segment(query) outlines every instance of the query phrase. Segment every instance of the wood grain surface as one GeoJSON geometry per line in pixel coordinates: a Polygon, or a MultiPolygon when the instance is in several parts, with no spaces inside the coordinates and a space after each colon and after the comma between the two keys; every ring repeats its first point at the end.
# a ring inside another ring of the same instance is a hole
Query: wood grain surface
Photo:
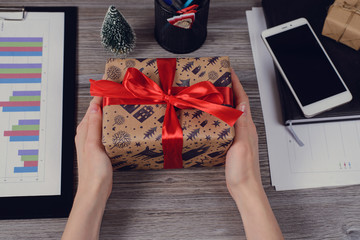
{"type": "MultiPolygon", "coordinates": [[[[89,94],[89,78],[101,79],[106,61],[111,55],[103,49],[100,43],[100,30],[104,16],[109,5],[116,5],[137,33],[137,42],[135,51],[128,56],[134,58],[187,56],[191,57],[229,55],[232,65],[239,77],[250,99],[253,117],[259,134],[260,163],[263,184],[275,214],[286,239],[360,239],[360,186],[339,187],[277,192],[271,185],[264,124],[249,38],[245,11],[255,6],[261,6],[261,0],[211,0],[208,24],[208,35],[205,43],[200,49],[189,54],[177,55],[167,52],[159,46],[154,38],[154,0],[120,0],[114,1],[104,0],[100,1],[94,0],[47,0],[8,1],[0,0],[0,6],[78,6],[79,16],[77,52],[77,103],[77,124],[82,119],[91,98],[89,94]]],[[[234,203],[226,188],[224,168],[213,168],[209,169],[192,169],[128,172],[115,172],[113,191],[107,205],[101,229],[100,239],[128,239],[132,240],[157,239],[182,239],[219,240],[246,239],[240,216],[234,203]]],[[[28,220],[0,220],[0,239],[60,239],[67,219],[32,219],[28,220]]]]}

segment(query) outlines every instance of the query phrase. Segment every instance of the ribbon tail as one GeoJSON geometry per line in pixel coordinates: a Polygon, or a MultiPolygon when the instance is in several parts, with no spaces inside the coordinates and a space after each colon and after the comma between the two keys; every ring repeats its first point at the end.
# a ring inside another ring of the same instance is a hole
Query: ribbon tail
{"type": "Polygon", "coordinates": [[[210,106],[214,106],[212,107],[218,110],[214,111],[211,108],[210,110],[206,108],[205,109],[201,109],[200,106],[198,109],[202,110],[205,112],[209,113],[214,116],[222,120],[228,124],[229,126],[233,126],[236,123],[237,119],[244,113],[241,111],[230,107],[219,105],[221,106],[211,103],[207,104],[210,106]]]}
{"type": "Polygon", "coordinates": [[[183,168],[182,154],[183,140],[183,135],[181,126],[178,119],[174,108],[171,104],[167,104],[166,115],[165,113],[164,123],[162,131],[162,141],[164,157],[164,169],[168,169],[183,168]]]}
{"type": "Polygon", "coordinates": [[[128,91],[122,84],[108,80],[97,80],[97,81],[90,79],[90,92],[91,96],[96,96],[112,98],[117,98],[120,96],[124,99],[133,99],[134,95],[129,92],[128,91]]]}
{"type": "Polygon", "coordinates": [[[210,114],[222,120],[228,124],[229,126],[233,126],[237,120],[243,113],[242,111],[229,107],[204,101],[199,99],[187,97],[185,101],[179,98],[175,101],[178,101],[173,105],[182,109],[184,105],[185,106],[201,110],[210,114]]]}

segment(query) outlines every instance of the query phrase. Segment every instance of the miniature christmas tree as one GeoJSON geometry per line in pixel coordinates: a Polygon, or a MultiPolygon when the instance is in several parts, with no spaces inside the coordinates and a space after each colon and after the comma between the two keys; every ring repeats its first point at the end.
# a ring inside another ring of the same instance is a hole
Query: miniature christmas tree
{"type": "Polygon", "coordinates": [[[132,51],[135,46],[135,34],[133,30],[129,24],[118,10],[114,6],[110,6],[105,16],[104,21],[102,26],[101,35],[102,43],[105,48],[109,50],[116,55],[123,54],[127,54],[132,51]]]}

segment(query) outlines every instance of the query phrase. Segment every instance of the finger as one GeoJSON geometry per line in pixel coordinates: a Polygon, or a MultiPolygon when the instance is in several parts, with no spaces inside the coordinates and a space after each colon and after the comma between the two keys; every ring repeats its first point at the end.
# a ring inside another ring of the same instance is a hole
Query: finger
{"type": "Polygon", "coordinates": [[[240,81],[235,72],[232,68],[231,70],[231,74],[232,84],[235,100],[236,108],[239,110],[243,111],[245,113],[239,118],[243,121],[245,119],[250,119],[248,120],[252,121],[251,111],[250,108],[249,99],[240,82],[240,81]],[[244,110],[244,111],[242,110],[243,108],[244,110]]]}
{"type": "MultiPolygon", "coordinates": [[[[91,104],[93,103],[97,105],[100,105],[101,107],[102,103],[102,97],[100,97],[94,96],[96,97],[92,97],[94,98],[90,101],[89,106],[82,121],[83,122],[87,122],[89,119],[89,117],[91,109],[91,104]]],[[[81,124],[80,122],[79,126],[81,124]]]]}
{"type": "Polygon", "coordinates": [[[91,146],[96,146],[100,147],[102,146],[101,142],[101,138],[102,132],[101,134],[102,122],[102,115],[100,106],[101,98],[94,98],[90,103],[89,109],[88,130],[86,141],[91,146]]]}
{"type": "Polygon", "coordinates": [[[246,122],[247,122],[249,118],[246,116],[248,115],[249,103],[247,102],[243,102],[236,106],[236,109],[242,111],[243,113],[238,120],[240,121],[238,121],[239,123],[246,122]]]}
{"type": "Polygon", "coordinates": [[[102,105],[102,97],[95,96],[91,101],[91,103],[94,103],[100,106],[102,105]]]}
{"type": "Polygon", "coordinates": [[[242,103],[236,107],[238,108],[236,109],[243,111],[244,113],[237,121],[234,126],[235,130],[235,134],[234,143],[238,142],[242,142],[244,141],[246,142],[250,140],[257,139],[256,127],[255,126],[250,115],[248,115],[248,108],[249,104],[247,101],[246,103],[242,103]]]}
{"type": "MultiPolygon", "coordinates": [[[[90,106],[89,106],[85,114],[85,115],[79,124],[76,130],[75,142],[78,156],[79,155],[81,155],[84,149],[84,147],[88,132],[88,124],[89,120],[90,106]]],[[[102,98],[100,97],[94,97],[90,103],[91,105],[91,102],[96,102],[94,103],[99,104],[102,102],[102,98]]]]}
{"type": "Polygon", "coordinates": [[[82,156],[84,151],[84,147],[87,135],[88,123],[88,122],[86,114],[85,116],[80,123],[77,128],[75,139],[76,153],[77,151],[78,167],[79,165],[79,158],[80,160],[82,156]]]}
{"type": "Polygon", "coordinates": [[[78,153],[82,152],[84,143],[86,139],[87,135],[88,123],[88,118],[89,114],[87,113],[89,112],[88,109],[83,118],[77,127],[76,131],[75,142],[77,150],[78,153]]]}
{"type": "Polygon", "coordinates": [[[88,127],[87,126],[87,121],[88,123],[87,116],[86,114],[85,116],[77,127],[76,132],[76,137],[78,140],[83,139],[83,137],[86,132],[88,127]]]}
{"type": "Polygon", "coordinates": [[[248,97],[244,90],[242,85],[241,85],[240,81],[235,72],[232,68],[231,71],[231,73],[232,85],[234,93],[235,101],[236,106],[243,102],[248,102],[248,97]]]}

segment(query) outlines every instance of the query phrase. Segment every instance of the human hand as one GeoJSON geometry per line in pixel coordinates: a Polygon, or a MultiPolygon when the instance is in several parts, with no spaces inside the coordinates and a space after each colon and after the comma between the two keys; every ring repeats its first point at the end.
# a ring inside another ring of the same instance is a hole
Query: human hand
{"type": "Polygon", "coordinates": [[[226,158],[225,170],[227,186],[230,193],[234,198],[234,192],[239,190],[243,187],[245,187],[251,184],[261,185],[261,181],[259,164],[258,145],[258,137],[256,129],[252,119],[248,97],[245,92],[238,78],[233,69],[232,70],[231,75],[236,105],[236,109],[243,111],[243,115],[239,118],[235,124],[235,137],[232,145],[228,151],[226,158]]]}
{"type": "Polygon", "coordinates": [[[99,97],[94,97],[84,117],[77,128],[77,134],[75,138],[75,142],[77,151],[78,169],[79,182],[78,187],[78,194],[92,194],[92,196],[97,195],[104,196],[106,201],[112,191],[113,172],[110,160],[106,153],[102,144],[102,113],[100,105],[103,99],[99,97]]]}
{"type": "Polygon", "coordinates": [[[263,239],[276,240],[283,239],[281,231],[272,210],[262,185],[260,173],[258,147],[258,137],[256,129],[252,119],[248,98],[238,78],[233,70],[231,75],[233,86],[234,94],[236,102],[236,108],[245,113],[239,118],[235,124],[235,137],[232,145],[228,151],[226,158],[225,170],[227,186],[230,193],[236,203],[242,219],[247,239],[263,239]]]}
{"type": "Polygon", "coordinates": [[[78,187],[73,206],[61,240],[75,239],[84,240],[99,238],[100,227],[106,204],[112,189],[112,181],[113,173],[111,163],[109,158],[106,154],[101,140],[102,138],[102,114],[100,106],[102,98],[98,97],[94,97],[84,117],[77,128],[77,134],[75,138],[75,142],[77,151],[78,171],[78,176],[79,180],[78,187]]]}

